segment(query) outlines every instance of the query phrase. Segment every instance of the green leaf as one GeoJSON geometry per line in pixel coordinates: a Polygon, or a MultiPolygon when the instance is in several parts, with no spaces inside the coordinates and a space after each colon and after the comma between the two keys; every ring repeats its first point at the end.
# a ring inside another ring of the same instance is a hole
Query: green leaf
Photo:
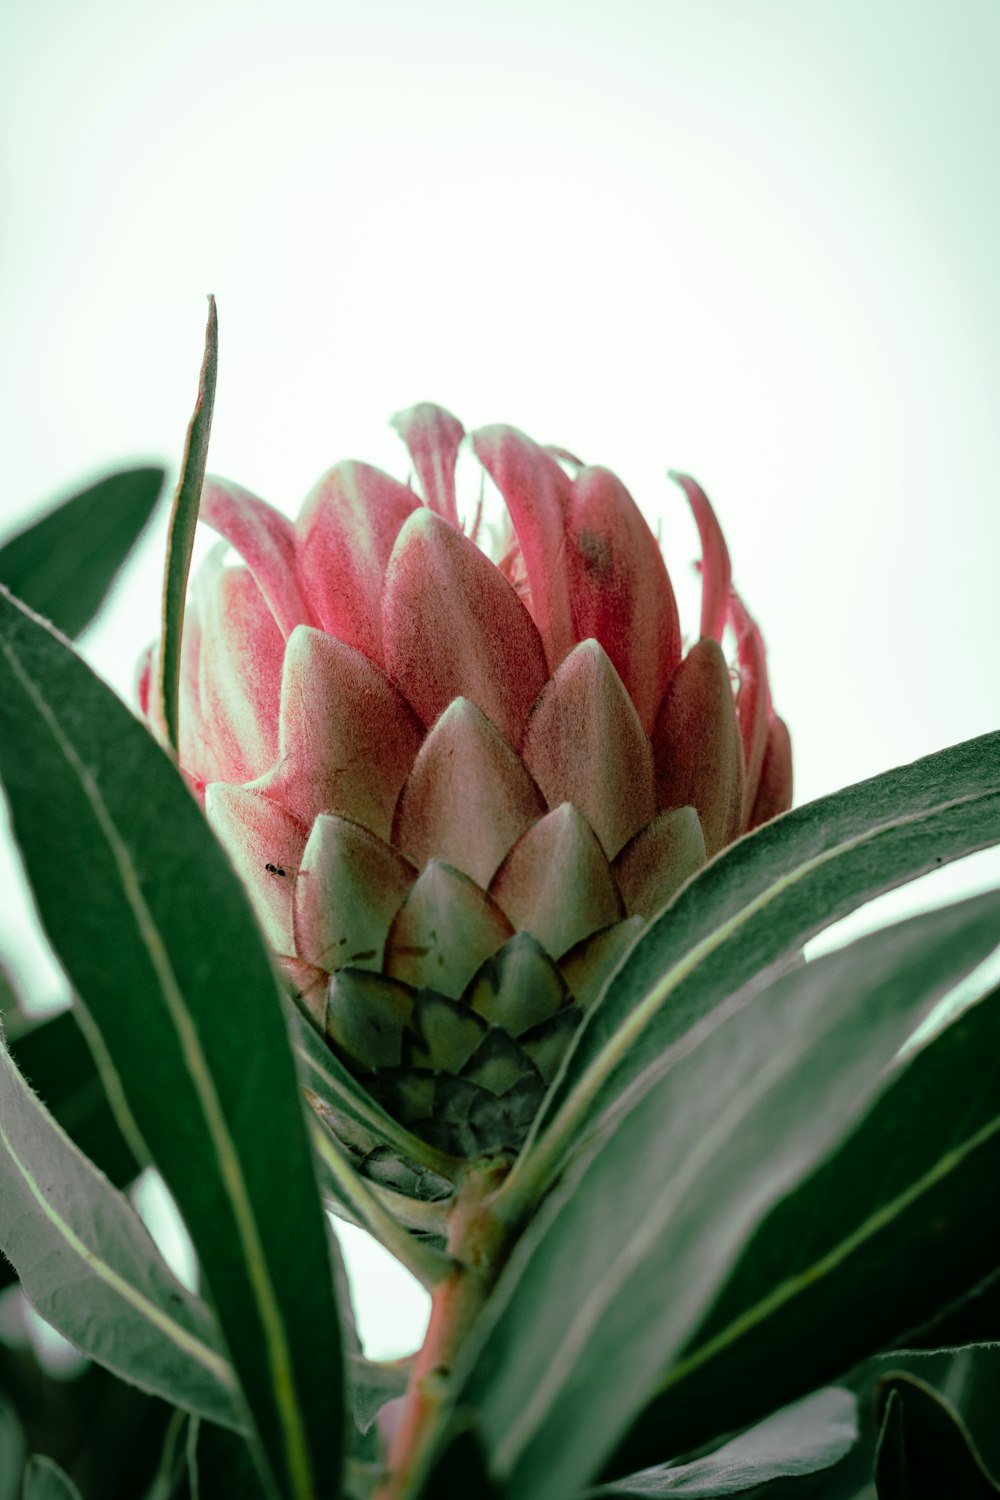
{"type": "MultiPolygon", "coordinates": [[[[701,1320],[764,1213],[799,1181],[853,1124],[882,1085],[881,1073],[922,1016],[994,946],[1000,926],[1000,896],[996,893],[902,923],[797,969],[719,1025],[690,1033],[685,1053],[602,1142],[600,1149],[553,1193],[519,1243],[482,1318],[458,1401],[477,1409],[493,1467],[518,1500],[560,1500],[588,1480],[649,1401],[701,1320]]],[[[629,1469],[668,1458],[659,1442],[652,1451],[628,1452],[629,1469]]]]}
{"type": "Polygon", "coordinates": [[[821,1381],[830,1380],[879,1348],[927,1346],[905,1334],[976,1285],[1000,1262],[1000,1220],[982,1206],[992,1201],[1000,1171],[1000,989],[968,1009],[921,1050],[899,1060],[882,1097],[840,1149],[763,1221],[710,1315],[675,1366],[659,1401],[650,1407],[630,1439],[644,1451],[656,1442],[691,1446],[750,1421],[821,1381]]]}
{"type": "Polygon", "coordinates": [[[971,1438],[957,1414],[935,1391],[910,1375],[899,1373],[886,1378],[879,1391],[881,1426],[875,1460],[875,1485],[879,1500],[988,1500],[1000,1491],[983,1466],[971,1438]]]}
{"type": "Polygon", "coordinates": [[[205,473],[215,396],[218,356],[218,326],[215,299],[210,295],[204,352],[195,407],[189,424],[181,467],[170,518],[164,580],[158,694],[163,723],[169,744],[176,750],[179,740],[179,682],[183,625],[188,577],[205,473]]]}
{"type": "Polygon", "coordinates": [[[1000,734],[994,733],[938,753],[790,812],[734,844],[689,882],[634,946],[578,1032],[507,1187],[508,1198],[530,1207],[586,1128],[593,1132],[626,1096],[643,1092],[670,1064],[670,1058],[690,1028],[748,983],[744,999],[812,936],[878,894],[1000,840],[1000,734]]]}
{"type": "Polygon", "coordinates": [[[378,1362],[368,1360],[358,1353],[348,1358],[348,1371],[352,1406],[355,1422],[360,1432],[365,1435],[371,1428],[381,1407],[389,1401],[404,1395],[409,1377],[408,1361],[378,1362]]]}
{"type": "Polygon", "coordinates": [[[76,1486],[60,1468],[49,1458],[36,1455],[29,1459],[25,1469],[23,1488],[23,1500],[81,1500],[80,1492],[76,1486]]]}
{"type": "Polygon", "coordinates": [[[232,1369],[220,1348],[214,1318],[170,1273],[128,1201],[86,1160],[29,1089],[6,1050],[0,1045],[0,1191],[5,1209],[0,1224],[0,1248],[15,1266],[24,1291],[37,1311],[85,1354],[143,1390],[228,1425],[243,1426],[232,1369]]]}
{"type": "Polygon", "coordinates": [[[166,471],[160,466],[142,466],[115,472],[68,499],[0,546],[0,583],[71,638],[80,634],[94,617],[109,592],[117,574],[147,522],[161,494],[166,471]]]}
{"type": "Polygon", "coordinates": [[[18,1068],[46,1104],[55,1119],[81,1150],[117,1187],[124,1187],[136,1177],[141,1167],[126,1142],[106,1099],[99,1075],[78,1023],[77,1013],[71,1008],[37,1022],[9,1043],[18,1068]]]}
{"type": "Polygon", "coordinates": [[[340,1344],[330,1261],[303,1104],[277,986],[265,947],[238,880],[176,769],[138,721],[65,645],[8,598],[0,596],[0,765],[17,838],[44,926],[115,1070],[131,1138],[139,1137],[170,1189],[191,1234],[238,1378],[259,1433],[271,1492],[300,1499],[337,1493],[342,1423],[330,1419],[341,1398],[340,1344]]]}
{"type": "Polygon", "coordinates": [[[701,1459],[675,1466],[667,1465],[650,1469],[594,1491],[594,1496],[635,1500],[648,1496],[713,1497],[740,1493],[772,1480],[815,1473],[835,1465],[858,1440],[856,1400],[849,1391],[834,1387],[821,1390],[779,1411],[701,1459]]]}

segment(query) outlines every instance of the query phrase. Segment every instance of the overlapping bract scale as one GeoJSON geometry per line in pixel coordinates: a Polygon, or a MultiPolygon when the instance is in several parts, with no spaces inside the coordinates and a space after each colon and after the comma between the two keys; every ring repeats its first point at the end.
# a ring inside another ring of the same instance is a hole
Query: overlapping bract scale
{"type": "MultiPolygon", "coordinates": [[[[700,636],[684,651],[673,589],[658,543],[634,500],[615,475],[503,425],[479,429],[470,444],[505,508],[501,522],[480,528],[481,500],[467,535],[455,472],[465,429],[444,409],[422,402],[392,419],[413,463],[414,487],[358,462],[337,464],[316,484],[294,525],[259,498],[217,479],[205,483],[203,517],[225,538],[198,578],[188,613],[181,681],[181,763],[237,869],[305,1014],[387,1110],[453,1156],[517,1150],[577,1025],[632,941],[708,858],[791,803],[789,732],[772,707],[761,633],[733,588],[730,556],[709,499],[693,479],[678,474],[702,538],[700,636]],[[484,534],[500,538],[491,557],[479,543],[484,534]]],[[[141,672],[141,707],[156,728],[153,652],[141,672]]]]}

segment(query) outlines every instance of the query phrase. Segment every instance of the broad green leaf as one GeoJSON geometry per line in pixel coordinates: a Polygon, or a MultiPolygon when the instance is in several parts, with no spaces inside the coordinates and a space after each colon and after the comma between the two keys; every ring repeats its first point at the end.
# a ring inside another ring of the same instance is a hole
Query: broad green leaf
{"type": "Polygon", "coordinates": [[[23,1500],[81,1500],[80,1492],[77,1487],[61,1469],[48,1457],[34,1455],[29,1459],[25,1469],[23,1487],[23,1500]]]}
{"type": "Polygon", "coordinates": [[[119,1119],[127,1110],[130,1138],[140,1138],[174,1196],[193,1240],[231,1358],[260,1438],[265,1489],[298,1500],[336,1495],[341,1433],[339,1336],[329,1253],[303,1105],[278,989],[264,944],[235,874],[176,769],[136,719],[58,638],[0,593],[0,764],[15,833],[46,931],[107,1052],[120,1087],[119,1119]]]}
{"type": "Polygon", "coordinates": [[[115,472],[71,497],[0,546],[0,582],[37,613],[45,617],[67,636],[78,636],[97,613],[121,567],[146,524],[161,494],[166,471],[160,466],[144,466],[115,472]]]}
{"type": "Polygon", "coordinates": [[[506,1492],[491,1478],[483,1445],[474,1427],[466,1420],[451,1436],[435,1469],[433,1488],[420,1492],[435,1500],[503,1500],[506,1492]]]}
{"type": "Polygon", "coordinates": [[[529,1207],[586,1128],[596,1129],[601,1117],[645,1089],[664,1071],[686,1032],[726,998],[763,983],[812,936],[878,894],[1000,840],[1000,734],[994,733],[938,753],[790,812],[733,845],[690,881],[635,945],[578,1032],[507,1188],[511,1202],[516,1192],[529,1207]]]}
{"type": "Polygon", "coordinates": [[[880,1389],[881,1426],[875,1460],[875,1486],[879,1500],[988,1500],[1000,1493],[1000,1489],[984,1468],[970,1436],[956,1412],[936,1392],[912,1376],[903,1373],[887,1377],[880,1389]]]}
{"type": "MultiPolygon", "coordinates": [[[[492,1468],[517,1500],[561,1500],[590,1478],[649,1401],[704,1316],[764,1213],[799,1182],[855,1122],[881,1086],[881,1073],[924,1014],[990,951],[1000,932],[1000,895],[995,893],[897,925],[793,971],[716,1027],[690,1034],[686,1052],[617,1125],[590,1160],[569,1174],[524,1234],[482,1316],[456,1400],[477,1409],[492,1468]]],[[[659,1446],[628,1465],[629,1469],[671,1457],[659,1446]]]]}
{"type": "Polygon", "coordinates": [[[14,1265],[26,1294],[39,1313],[85,1354],[139,1388],[227,1425],[243,1426],[232,1368],[220,1349],[214,1317],[172,1276],[128,1201],[91,1165],[30,1090],[6,1050],[0,1046],[0,1195],[5,1209],[0,1224],[0,1248],[14,1265]]]}
{"type": "Polygon", "coordinates": [[[715,1497],[741,1493],[769,1481],[814,1473],[834,1465],[853,1447],[858,1437],[857,1404],[851,1392],[833,1386],[817,1392],[777,1412],[703,1458],[685,1464],[658,1466],[594,1491],[594,1497],[618,1497],[622,1500],[639,1500],[646,1496],[715,1497]]]}
{"type": "Polygon", "coordinates": [[[195,407],[189,424],[177,487],[173,501],[168,535],[162,607],[162,629],[159,665],[158,699],[167,740],[175,750],[179,742],[179,677],[186,592],[207,458],[215,396],[218,356],[218,326],[215,299],[210,296],[204,353],[195,407]]]}
{"type": "Polygon", "coordinates": [[[993,991],[918,1051],[900,1059],[883,1095],[842,1147],[763,1221],[708,1318],[675,1365],[660,1395],[635,1428],[618,1463],[634,1463],[631,1451],[647,1451],[656,1442],[697,1445],[722,1431],[741,1426],[884,1347],[922,1347],[906,1334],[977,1284],[1000,1263],[1000,1218],[983,1208],[994,1200],[1000,1173],[1000,991],[993,991]]]}
{"type": "Polygon", "coordinates": [[[23,1432],[14,1412],[0,1399],[0,1500],[17,1500],[20,1495],[26,1448],[23,1432]]]}

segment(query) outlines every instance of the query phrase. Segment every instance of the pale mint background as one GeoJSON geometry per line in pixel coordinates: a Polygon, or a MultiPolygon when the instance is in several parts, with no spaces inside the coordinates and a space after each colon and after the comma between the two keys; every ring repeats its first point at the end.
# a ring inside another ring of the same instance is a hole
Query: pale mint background
{"type": "MultiPolygon", "coordinates": [[[[738,583],[766,632],[777,704],[792,726],[801,799],[1000,725],[1000,522],[1000,193],[1000,0],[565,0],[226,3],[36,0],[0,20],[2,525],[13,525],[77,477],[135,456],[177,460],[194,393],[208,290],[219,297],[222,356],[211,465],[293,511],[312,481],[337,457],[365,457],[405,474],[402,450],[384,422],[394,409],[428,397],[449,403],[469,425],[503,419],[617,469],[655,521],[685,601],[692,601],[693,530],[664,469],[689,467],[712,494],[730,541],[738,583]]],[[[127,693],[138,648],[156,632],[160,531],[84,645],[93,663],[127,693]]],[[[25,930],[25,905],[8,873],[0,911],[0,946],[40,998],[59,983],[25,930]]],[[[891,901],[894,912],[1000,880],[1000,859],[987,855],[891,901]]],[[[370,1295],[372,1351],[396,1347],[402,1303],[381,1289],[370,1295]]]]}

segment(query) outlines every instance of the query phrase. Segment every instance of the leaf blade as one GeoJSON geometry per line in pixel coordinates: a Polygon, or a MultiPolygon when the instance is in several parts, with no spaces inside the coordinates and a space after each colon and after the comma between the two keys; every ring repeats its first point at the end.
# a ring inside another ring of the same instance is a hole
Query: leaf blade
{"type": "Polygon", "coordinates": [[[207,1308],[181,1286],[163,1262],[131,1206],[79,1151],[28,1087],[5,1047],[0,1044],[0,1175],[6,1212],[0,1225],[0,1247],[16,1267],[26,1295],[40,1313],[84,1353],[141,1389],[229,1426],[243,1427],[232,1369],[219,1347],[214,1321],[207,1308]]]}
{"type": "Polygon", "coordinates": [[[78,636],[93,619],[156,506],[162,491],[166,471],[160,466],[139,466],[114,472],[70,497],[0,546],[0,581],[30,608],[47,619],[69,637],[78,636]]]}
{"type": "Polygon", "coordinates": [[[328,1421],[325,1400],[340,1393],[339,1337],[326,1235],[298,1082],[273,970],[239,883],[178,773],[139,723],[67,647],[11,600],[0,595],[0,762],[15,830],[44,923],[76,991],[102,1038],[133,1121],[186,1219],[273,1477],[282,1495],[334,1494],[340,1456],[339,1429],[328,1421]],[[298,1264],[303,1280],[281,1276],[288,1263],[298,1264]],[[183,899],[197,871],[198,900],[183,899]],[[116,962],[102,959],[110,941],[116,962]]]}
{"type": "MultiPolygon", "coordinates": [[[[513,1255],[475,1341],[483,1354],[468,1371],[458,1400],[478,1406],[495,1468],[521,1500],[567,1495],[589,1476],[635,1419],[698,1324],[765,1209],[804,1175],[878,1090],[881,1071],[923,1014],[994,946],[1000,925],[1000,897],[992,895],[875,934],[784,977],[706,1036],[627,1115],[588,1161],[556,1191],[513,1255]],[[859,1046],[858,1017],[864,1018],[864,1046],[859,1046]],[[587,1379],[600,1370],[600,1387],[587,1379]]],[[[662,1461],[663,1449],[630,1457],[629,1465],[662,1461]]]]}
{"type": "Polygon", "coordinates": [[[196,401],[188,429],[178,482],[173,501],[169,526],[163,589],[161,646],[159,664],[158,699],[167,740],[176,752],[179,742],[179,685],[184,614],[188,578],[206,467],[215,396],[218,359],[218,324],[215,297],[210,295],[203,358],[196,401]]]}

